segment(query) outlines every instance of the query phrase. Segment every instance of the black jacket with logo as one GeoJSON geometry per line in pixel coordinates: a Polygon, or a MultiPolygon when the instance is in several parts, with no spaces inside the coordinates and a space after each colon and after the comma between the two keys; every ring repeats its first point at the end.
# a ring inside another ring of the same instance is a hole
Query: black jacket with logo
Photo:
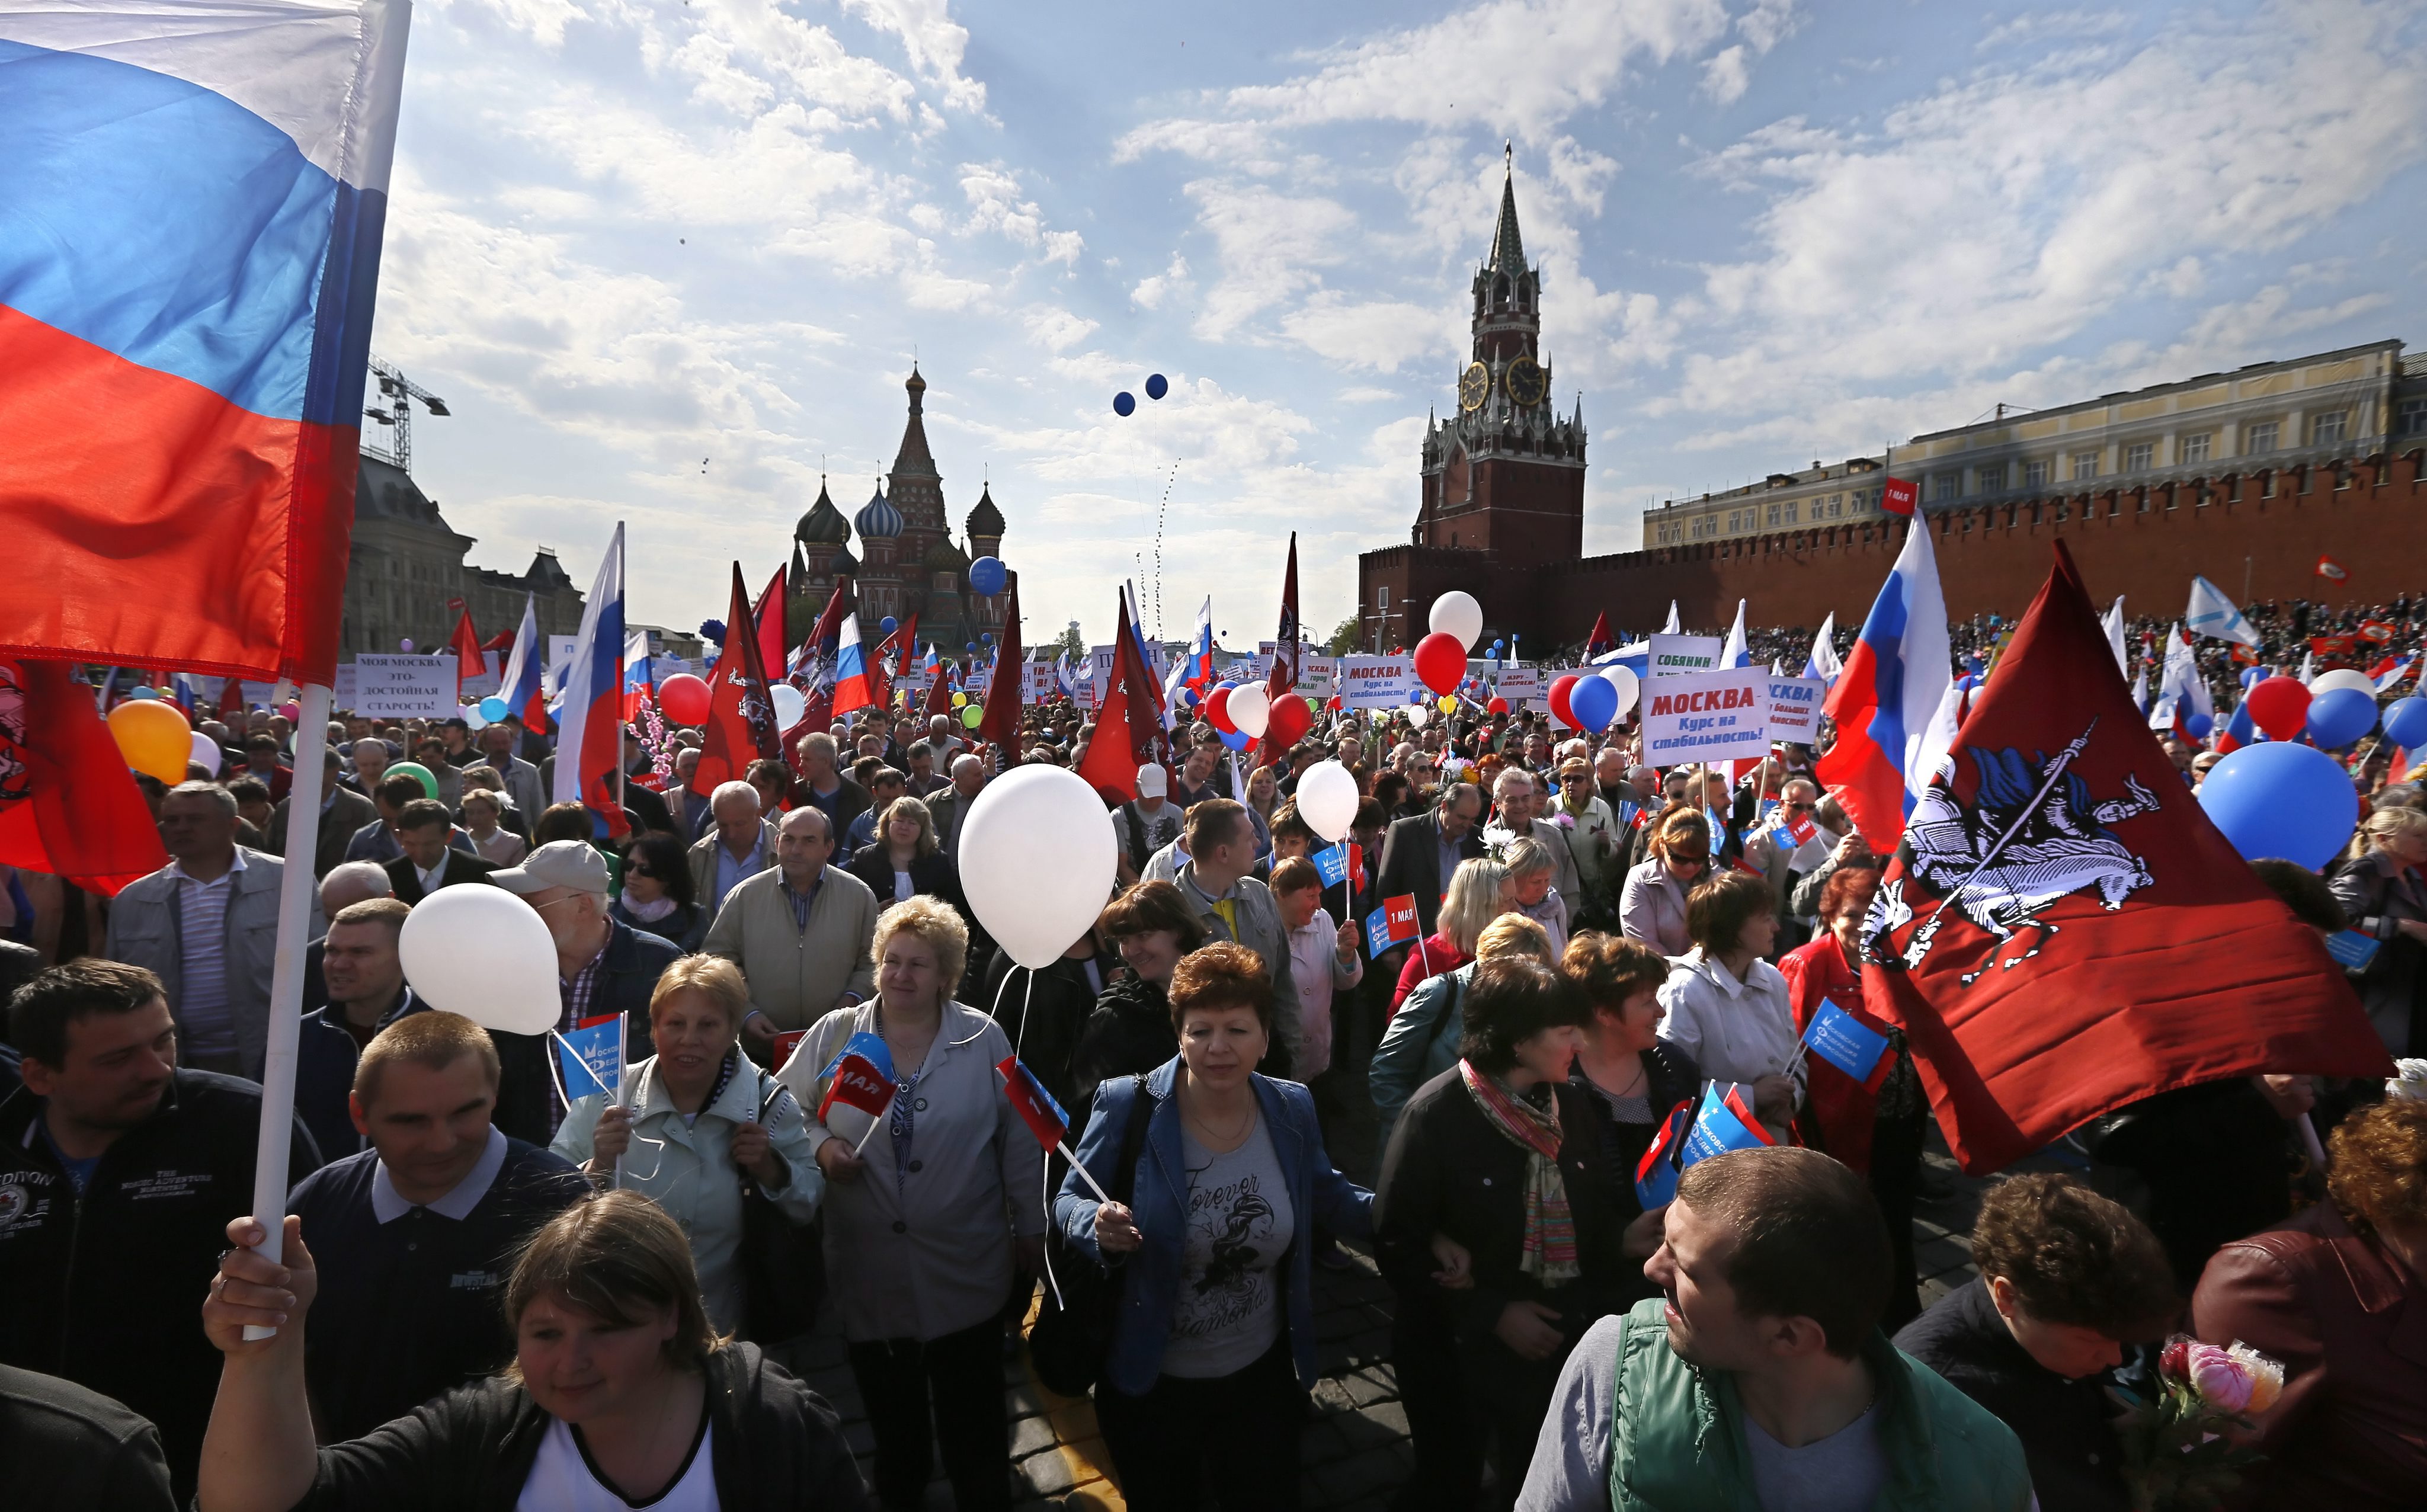
{"type": "MultiPolygon", "coordinates": [[[[203,1332],[198,1314],[227,1243],[226,1225],[251,1210],[261,1090],[250,1081],[211,1072],[177,1070],[152,1116],[126,1131],[103,1154],[81,1198],[37,1123],[42,1100],[22,1086],[0,1104],[0,1362],[64,1377],[119,1401],[155,1423],[180,1500],[190,1494],[220,1373],[220,1355],[203,1332]]],[[[289,1157],[291,1179],[307,1175],[321,1163],[315,1144],[298,1122],[289,1157]]]]}

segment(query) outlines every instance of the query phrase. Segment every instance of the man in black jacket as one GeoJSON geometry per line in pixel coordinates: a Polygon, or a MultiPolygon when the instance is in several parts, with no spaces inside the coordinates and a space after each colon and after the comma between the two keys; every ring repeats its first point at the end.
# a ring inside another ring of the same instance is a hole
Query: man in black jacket
{"type": "MultiPolygon", "coordinates": [[[[66,1377],[122,1402],[157,1425],[180,1504],[190,1494],[219,1373],[218,1353],[195,1325],[195,1302],[215,1274],[228,1215],[250,1208],[260,1109],[258,1087],[230,1076],[175,1068],[175,1031],[160,981],[146,969],[95,958],[49,968],[17,993],[10,1009],[10,1037],[23,1053],[24,1084],[0,1103],[0,1362],[66,1377]]],[[[320,1164],[316,1146],[297,1125],[289,1169],[299,1179],[320,1164]]]]}
{"type": "Polygon", "coordinates": [[[450,886],[485,883],[497,868],[491,862],[449,848],[453,830],[451,812],[443,803],[426,798],[404,804],[396,822],[396,836],[402,854],[383,864],[395,899],[409,905],[421,902],[432,891],[450,886]]]}
{"type": "Polygon", "coordinates": [[[1421,931],[1429,935],[1436,928],[1440,902],[1458,862],[1486,855],[1486,848],[1477,829],[1485,806],[1481,790],[1471,783],[1444,785],[1431,812],[1394,821],[1386,834],[1376,891],[1384,899],[1413,894],[1421,931]]]}

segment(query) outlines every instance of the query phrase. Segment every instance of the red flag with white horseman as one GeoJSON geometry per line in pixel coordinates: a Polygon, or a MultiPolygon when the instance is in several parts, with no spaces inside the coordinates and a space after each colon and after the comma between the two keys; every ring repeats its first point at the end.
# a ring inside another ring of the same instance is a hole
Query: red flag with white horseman
{"type": "Polygon", "coordinates": [[[2166,1090],[2267,1071],[2375,1078],[2390,1071],[2388,1055],[2314,931],[2294,919],[2209,821],[2137,711],[2068,551],[2059,543],[2055,568],[1912,814],[1865,926],[1865,1005],[1906,1032],[1950,1149],[1972,1174],[1995,1172],[2105,1111],[2166,1090]]]}

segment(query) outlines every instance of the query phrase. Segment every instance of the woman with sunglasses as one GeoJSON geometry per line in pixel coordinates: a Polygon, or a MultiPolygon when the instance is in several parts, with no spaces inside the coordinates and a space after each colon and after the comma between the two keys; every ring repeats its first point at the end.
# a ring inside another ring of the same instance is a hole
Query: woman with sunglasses
{"type": "Polygon", "coordinates": [[[660,831],[637,835],[625,853],[622,892],[610,910],[611,916],[634,929],[666,938],[687,953],[697,951],[708,926],[704,911],[697,906],[689,857],[678,837],[660,831]]]}
{"type": "Polygon", "coordinates": [[[1672,959],[1686,955],[1694,946],[1687,925],[1686,894],[1708,875],[1713,849],[1711,827],[1705,816],[1686,803],[1669,806],[1653,823],[1647,858],[1628,872],[1621,889],[1620,912],[1622,933],[1672,959]]]}

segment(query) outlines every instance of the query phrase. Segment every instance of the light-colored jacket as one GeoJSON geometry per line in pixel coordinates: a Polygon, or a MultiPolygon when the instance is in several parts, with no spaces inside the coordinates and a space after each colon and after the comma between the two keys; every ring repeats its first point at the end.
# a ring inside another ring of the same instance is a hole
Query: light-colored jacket
{"type": "Polygon", "coordinates": [[[1767,962],[1754,959],[1741,983],[1719,962],[1706,959],[1699,948],[1672,963],[1671,976],[1657,995],[1667,1013],[1658,1035],[1684,1052],[1709,1081],[1749,1082],[1765,1076],[1792,1074],[1800,1086],[1804,1081],[1804,1067],[1797,1056],[1799,1037],[1790,1004],[1790,991],[1783,974],[1767,962]]]}
{"type": "Polygon", "coordinates": [[[1664,956],[1680,957],[1693,948],[1687,930],[1685,889],[1654,855],[1628,870],[1621,891],[1620,911],[1622,935],[1658,950],[1664,956]]]}
{"type": "Polygon", "coordinates": [[[1328,1067],[1332,1060],[1334,992],[1354,988],[1363,980],[1362,951],[1353,951],[1346,966],[1339,962],[1337,939],[1338,924],[1324,907],[1318,906],[1306,928],[1290,932],[1293,977],[1301,996],[1300,1030],[1303,1059],[1294,1071],[1299,1080],[1309,1080],[1328,1067]]]}
{"type": "MultiPolygon", "coordinates": [[[[260,1080],[266,1056],[270,989],[276,956],[279,900],[285,862],[279,857],[238,846],[244,870],[232,874],[225,923],[227,1007],[234,1028],[244,1077],[260,1080]]],[[[110,903],[106,957],[150,969],[162,980],[172,1013],[180,1014],[182,943],[178,897],[181,874],[173,864],[126,886],[110,903]]],[[[308,937],[317,938],[325,932],[316,891],[311,905],[308,937]]]]}
{"type": "Polygon", "coordinates": [[[806,929],[796,926],[790,904],[781,889],[781,870],[774,867],[739,884],[720,909],[704,943],[703,951],[733,962],[742,970],[754,1007],[781,1030],[806,1029],[836,1007],[846,991],[867,997],[872,986],[871,945],[878,905],[863,882],[829,865],[812,902],[806,929]]]}
{"type": "Polygon", "coordinates": [[[1596,796],[1588,799],[1582,813],[1572,815],[1572,826],[1558,823],[1556,816],[1569,814],[1562,803],[1553,803],[1549,823],[1559,830],[1576,877],[1583,887],[1598,889],[1605,871],[1613,868],[1623,845],[1613,811],[1604,800],[1596,796]]]}
{"type": "MultiPolygon", "coordinates": [[[[811,1119],[808,1138],[813,1148],[833,1137],[856,1145],[866,1168],[855,1180],[828,1187],[824,1237],[831,1301],[847,1340],[855,1342],[900,1338],[926,1341],[973,1326],[999,1311],[1012,1283],[1012,1235],[1040,1236],[1047,1223],[1042,1148],[1011,1105],[996,1067],[1013,1049],[994,1020],[952,1001],[912,1089],[910,1164],[900,1168],[889,1127],[871,1130],[869,1115],[844,1105],[831,1111],[831,1124],[811,1119]]],[[[875,1002],[827,1014],[804,1040],[781,1074],[806,1108],[816,1109],[827,1086],[818,1076],[853,1033],[876,1030],[875,1002]]]]}
{"type": "MultiPolygon", "coordinates": [[[[745,1303],[739,1256],[743,1223],[742,1177],[730,1156],[732,1135],[744,1123],[760,1122],[769,1131],[770,1148],[785,1164],[785,1184],[761,1190],[788,1217],[806,1226],[816,1214],[823,1185],[797,1097],[744,1056],[720,1094],[688,1125],[666,1092],[653,1057],[637,1062],[628,1072],[625,1090],[636,1114],[618,1185],[649,1197],[681,1225],[690,1240],[703,1299],[718,1332],[730,1332],[741,1324],[745,1303]]],[[[592,1158],[594,1130],[611,1097],[602,1092],[574,1098],[550,1148],[578,1165],[592,1158]]]]}
{"type": "Polygon", "coordinates": [[[1302,1016],[1287,931],[1267,886],[1250,877],[1238,882],[1234,911],[1239,924],[1235,935],[1213,907],[1198,896],[1193,861],[1183,865],[1174,876],[1174,883],[1207,932],[1210,940],[1233,940],[1255,951],[1271,973],[1274,995],[1273,1040],[1286,1054],[1289,1080],[1300,1080],[1302,1016]]]}
{"type": "MultiPolygon", "coordinates": [[[[720,902],[714,890],[719,868],[718,852],[722,845],[722,837],[711,820],[709,833],[689,847],[688,863],[693,885],[693,898],[704,919],[713,922],[720,902]]],[[[763,870],[774,870],[776,865],[778,837],[774,826],[762,818],[761,826],[764,854],[763,870]]]]}
{"type": "MultiPolygon", "coordinates": [[[[501,776],[508,798],[525,817],[527,822],[535,823],[540,815],[548,805],[538,768],[529,761],[517,757],[510,757],[510,766],[501,776]]],[[[490,765],[484,756],[477,765],[490,765]]]]}

